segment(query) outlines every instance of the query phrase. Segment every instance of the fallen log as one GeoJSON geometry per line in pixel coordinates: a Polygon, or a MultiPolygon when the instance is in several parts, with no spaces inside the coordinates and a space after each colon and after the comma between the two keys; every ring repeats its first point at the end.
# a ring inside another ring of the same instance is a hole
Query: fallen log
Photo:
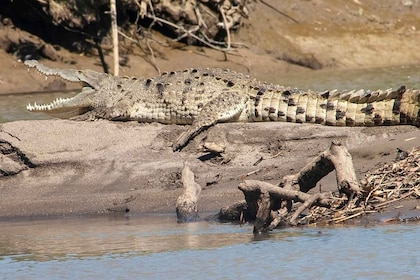
{"type": "Polygon", "coordinates": [[[183,194],[178,197],[176,204],[176,210],[177,218],[178,222],[187,222],[194,221],[199,219],[197,204],[198,199],[201,192],[201,188],[199,184],[195,182],[194,178],[194,174],[185,162],[182,172],[182,179],[184,190],[183,194]]]}

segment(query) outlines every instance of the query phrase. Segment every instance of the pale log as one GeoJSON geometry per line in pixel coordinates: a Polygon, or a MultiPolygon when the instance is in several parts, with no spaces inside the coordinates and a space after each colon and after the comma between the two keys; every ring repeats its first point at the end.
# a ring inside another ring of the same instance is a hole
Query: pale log
{"type": "Polygon", "coordinates": [[[193,221],[199,219],[197,204],[198,199],[201,192],[201,186],[195,182],[194,178],[194,174],[185,162],[182,172],[182,179],[184,190],[183,194],[178,197],[176,204],[176,210],[177,218],[179,222],[186,222],[193,221]]]}

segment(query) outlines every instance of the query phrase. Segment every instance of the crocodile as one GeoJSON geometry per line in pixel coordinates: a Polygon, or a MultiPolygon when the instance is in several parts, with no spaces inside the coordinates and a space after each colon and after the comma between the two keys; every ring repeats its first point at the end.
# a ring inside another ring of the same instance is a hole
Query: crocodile
{"type": "Polygon", "coordinates": [[[104,119],[126,121],[133,120],[141,122],[157,122],[167,124],[180,124],[191,125],[176,140],[173,145],[173,151],[181,150],[192,139],[202,131],[220,122],[245,122],[278,121],[298,123],[310,123],[334,126],[370,126],[408,124],[420,127],[420,90],[401,86],[397,89],[377,90],[335,90],[319,92],[282,86],[259,81],[246,75],[225,69],[211,68],[166,72],[153,78],[119,77],[90,70],[58,69],[46,67],[35,60],[29,60],[24,63],[29,67],[33,67],[46,76],[57,76],[72,82],[82,82],[84,86],[79,94],[71,98],[59,98],[48,104],[28,104],[27,110],[33,112],[44,112],[56,117],[83,120],[104,119]]]}

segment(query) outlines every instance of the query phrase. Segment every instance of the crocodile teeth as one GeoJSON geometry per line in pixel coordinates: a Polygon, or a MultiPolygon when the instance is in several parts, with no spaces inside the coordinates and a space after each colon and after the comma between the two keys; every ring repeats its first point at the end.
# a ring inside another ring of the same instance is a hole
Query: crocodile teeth
{"type": "Polygon", "coordinates": [[[49,104],[37,104],[35,101],[33,105],[29,103],[26,107],[27,110],[30,111],[34,111],[51,110],[58,107],[61,107],[62,105],[70,100],[70,98],[63,98],[61,97],[56,99],[49,104]]]}

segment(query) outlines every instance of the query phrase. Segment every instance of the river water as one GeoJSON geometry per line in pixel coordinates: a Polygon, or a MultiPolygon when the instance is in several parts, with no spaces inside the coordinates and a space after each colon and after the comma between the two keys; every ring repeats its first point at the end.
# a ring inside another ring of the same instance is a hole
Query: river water
{"type": "Polygon", "coordinates": [[[1,279],[262,279],[266,278],[277,279],[365,279],[419,279],[420,271],[420,223],[374,226],[298,228],[280,229],[256,238],[252,233],[252,226],[248,225],[241,226],[237,225],[202,222],[178,224],[174,215],[154,215],[156,216],[94,217],[9,221],[0,222],[0,261],[1,279]]]}
{"type": "MultiPolygon", "coordinates": [[[[174,215],[131,215],[121,216],[58,217],[46,219],[16,219],[0,220],[0,279],[262,279],[266,278],[285,279],[420,279],[420,223],[396,224],[371,226],[298,228],[280,229],[263,236],[253,236],[251,225],[238,225],[203,222],[178,224],[174,215]]],[[[419,88],[420,84],[420,66],[368,69],[353,71],[315,71],[310,75],[292,74],[266,78],[278,83],[316,90],[362,88],[396,88],[402,85],[419,88]]],[[[68,97],[75,93],[36,93],[31,94],[7,95],[0,96],[0,122],[27,119],[44,119],[45,115],[27,113],[24,108],[28,102],[47,102],[56,97],[68,97]]]]}

